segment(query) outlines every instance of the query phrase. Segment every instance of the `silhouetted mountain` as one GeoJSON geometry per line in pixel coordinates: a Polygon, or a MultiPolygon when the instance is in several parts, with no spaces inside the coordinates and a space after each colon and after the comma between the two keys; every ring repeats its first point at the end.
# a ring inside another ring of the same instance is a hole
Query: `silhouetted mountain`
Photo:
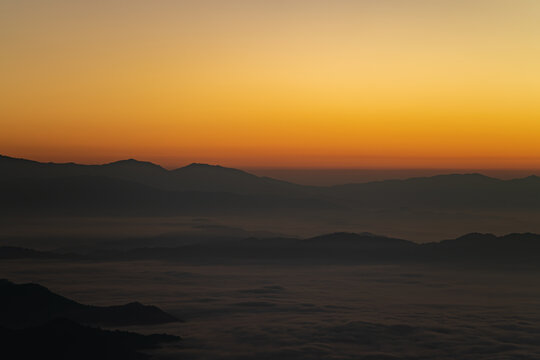
{"type": "Polygon", "coordinates": [[[103,165],[53,164],[0,156],[0,210],[5,214],[108,215],[168,215],[179,214],[198,215],[231,213],[242,214],[265,211],[285,216],[289,213],[301,214],[305,212],[332,212],[341,216],[350,215],[358,211],[382,209],[425,209],[457,211],[486,210],[505,211],[511,209],[540,210],[540,178],[533,176],[521,179],[501,180],[477,174],[459,174],[323,187],[304,186],[253,175],[240,170],[205,164],[194,164],[178,169],[169,171],[155,164],[133,160],[125,160],[103,165]]]}
{"type": "Polygon", "coordinates": [[[226,211],[230,213],[248,211],[267,211],[275,209],[320,209],[333,208],[333,205],[321,200],[282,197],[267,195],[250,195],[216,192],[200,192],[194,191],[176,192],[154,188],[135,182],[106,177],[78,176],[76,177],[46,178],[29,178],[7,181],[0,180],[0,213],[15,215],[21,214],[56,215],[88,215],[111,216],[115,215],[136,216],[153,216],[177,214],[218,214],[226,211]]]}
{"type": "Polygon", "coordinates": [[[157,247],[134,249],[123,252],[119,251],[99,252],[89,256],[94,259],[117,260],[148,260],[153,259],[192,262],[228,262],[243,261],[252,262],[257,261],[280,262],[312,261],[321,263],[342,262],[387,262],[393,260],[399,261],[406,256],[405,253],[419,246],[412,242],[369,234],[335,233],[309,239],[285,238],[250,238],[227,241],[212,241],[171,248],[157,247]]]}
{"type": "Polygon", "coordinates": [[[516,234],[510,234],[498,237],[492,234],[471,233],[452,240],[446,240],[436,243],[422,244],[419,253],[421,253],[426,261],[437,262],[470,262],[508,264],[540,264],[540,235],[528,233],[516,234]]]}
{"type": "MultiPolygon", "coordinates": [[[[536,266],[540,264],[540,235],[527,233],[521,234],[510,234],[498,237],[492,234],[471,233],[455,239],[429,243],[419,244],[406,240],[365,233],[358,234],[341,232],[304,239],[286,237],[229,239],[223,238],[185,243],[179,246],[169,247],[164,246],[134,247],[119,251],[113,248],[97,250],[84,255],[84,259],[92,261],[161,260],[195,263],[274,262],[278,263],[285,262],[292,263],[305,262],[328,263],[400,263],[444,264],[513,265],[536,266]]],[[[58,255],[52,252],[44,253],[26,249],[8,248],[13,258],[38,258],[45,257],[53,259],[77,259],[76,255],[58,255]]],[[[110,307],[111,312],[122,314],[117,307],[110,307]]],[[[101,309],[102,314],[108,315],[107,311],[101,309]]],[[[132,311],[137,309],[131,304],[132,311]]],[[[130,310],[129,305],[124,308],[130,310]]]]}
{"type": "Polygon", "coordinates": [[[171,171],[173,177],[178,187],[177,188],[201,191],[220,191],[244,194],[276,194],[299,195],[304,194],[309,187],[307,187],[265,177],[260,177],[253,175],[241,170],[212,165],[194,163],[190,165],[171,171]]]}
{"type": "Polygon", "coordinates": [[[327,234],[304,240],[305,243],[309,243],[310,246],[329,246],[352,247],[374,248],[405,247],[415,246],[415,244],[406,240],[392,238],[366,233],[358,234],[354,233],[338,232],[338,233],[327,234]]]}
{"type": "Polygon", "coordinates": [[[158,324],[179,321],[176,318],[153,306],[148,306],[135,302],[124,305],[104,307],[84,305],[54,293],[41,285],[33,284],[14,284],[7,280],[0,280],[0,325],[7,327],[25,327],[44,323],[57,318],[66,318],[78,322],[88,324],[117,325],[129,325],[158,324]]]}
{"type": "Polygon", "coordinates": [[[180,191],[231,192],[229,193],[266,195],[271,194],[286,194],[301,191],[304,187],[286,182],[253,175],[240,170],[203,164],[192,164],[185,167],[170,171],[152,163],[139,161],[131,159],[118,161],[102,165],[83,165],[71,163],[58,164],[54,163],[43,163],[22,159],[18,159],[0,155],[0,172],[4,181],[17,179],[32,178],[88,177],[105,177],[132,181],[163,190],[180,191]]]}
{"type": "Polygon", "coordinates": [[[71,360],[75,359],[88,360],[102,359],[113,360],[125,359],[130,360],[146,359],[150,357],[139,351],[157,348],[162,343],[179,341],[180,337],[165,334],[145,335],[123,331],[109,331],[82,325],[67,319],[56,319],[36,327],[21,329],[14,329],[0,328],[0,336],[2,343],[0,354],[3,358],[18,359],[36,359],[71,360]]]}
{"type": "Polygon", "coordinates": [[[50,177],[54,178],[63,177],[86,176],[105,176],[117,178],[126,179],[142,182],[146,179],[151,180],[167,173],[166,169],[152,163],[139,161],[133,159],[117,161],[112,163],[101,165],[84,165],[73,163],[43,163],[30,160],[14,158],[0,155],[0,169],[3,179],[36,178],[45,178],[50,177]]]}
{"type": "Polygon", "coordinates": [[[495,265],[515,265],[538,266],[540,262],[540,235],[530,234],[511,234],[500,237],[490,234],[469,234],[453,240],[423,244],[418,244],[410,241],[371,234],[333,233],[307,239],[287,238],[269,238],[265,239],[251,238],[238,240],[195,243],[177,247],[149,247],[120,251],[101,251],[88,255],[91,260],[161,260],[197,263],[230,263],[241,262],[300,263],[305,262],[342,264],[347,263],[394,263],[444,264],[495,265]]]}
{"type": "Polygon", "coordinates": [[[358,184],[339,185],[328,188],[325,193],[330,199],[342,202],[344,201],[359,207],[383,208],[394,207],[453,208],[476,208],[483,209],[492,208],[496,209],[513,208],[540,208],[540,178],[533,176],[522,179],[506,180],[497,179],[478,174],[454,174],[401,180],[390,180],[358,184]]]}

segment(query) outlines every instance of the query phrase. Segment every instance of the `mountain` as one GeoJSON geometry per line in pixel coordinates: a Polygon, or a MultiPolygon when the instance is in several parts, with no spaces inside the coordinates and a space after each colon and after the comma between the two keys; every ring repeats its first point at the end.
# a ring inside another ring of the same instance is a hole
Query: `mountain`
{"type": "Polygon", "coordinates": [[[135,182],[158,189],[170,191],[184,191],[223,192],[264,195],[289,194],[309,188],[283,181],[253,175],[240,170],[205,164],[193,164],[170,171],[152,163],[139,161],[133,159],[123,160],[101,165],[83,165],[71,163],[44,163],[23,159],[19,159],[0,155],[0,172],[2,181],[16,180],[28,178],[36,179],[71,177],[104,177],[135,182]]]}
{"type": "Polygon", "coordinates": [[[410,247],[416,245],[410,241],[382,236],[369,233],[361,233],[361,234],[342,232],[335,233],[318,236],[304,240],[304,243],[309,244],[309,246],[327,246],[336,247],[336,246],[349,248],[352,247],[360,247],[365,249],[370,248],[410,247]]]}
{"type": "Polygon", "coordinates": [[[432,262],[465,262],[482,264],[483,263],[493,263],[501,265],[510,264],[517,266],[521,265],[540,264],[540,235],[528,233],[515,233],[502,236],[498,236],[491,234],[471,233],[455,239],[433,243],[421,244],[419,253],[425,261],[432,262]]]}
{"type": "Polygon", "coordinates": [[[378,208],[393,207],[453,208],[477,208],[481,209],[494,208],[500,209],[509,208],[540,209],[540,178],[533,176],[527,178],[510,180],[502,180],[489,177],[479,174],[451,174],[401,180],[390,180],[358,184],[352,184],[333,186],[326,190],[325,194],[330,199],[341,201],[347,201],[360,207],[374,207],[378,208]]]}
{"type": "Polygon", "coordinates": [[[137,182],[108,177],[86,176],[76,176],[74,177],[46,178],[24,178],[10,181],[0,180],[0,214],[9,215],[50,215],[77,216],[143,216],[186,215],[210,215],[226,213],[231,214],[246,212],[265,212],[280,209],[296,210],[307,209],[331,209],[336,206],[324,200],[297,197],[275,196],[266,194],[254,195],[221,192],[183,191],[171,191],[151,187],[137,182]]]}
{"type": "Polygon", "coordinates": [[[153,306],[148,306],[135,302],[124,305],[103,307],[99,306],[84,305],[54,293],[39,284],[15,284],[7,280],[0,280],[0,326],[19,328],[43,324],[56,318],[65,318],[77,322],[88,324],[117,325],[135,325],[158,324],[180,321],[178,319],[153,306]]]}
{"type": "Polygon", "coordinates": [[[120,251],[97,252],[88,256],[96,260],[163,260],[195,263],[202,262],[230,263],[239,262],[290,262],[294,263],[303,262],[332,263],[355,262],[371,263],[407,260],[407,254],[419,245],[409,241],[370,234],[334,233],[313,238],[305,239],[279,237],[275,238],[249,238],[226,241],[222,240],[191,244],[172,248],[160,247],[150,247],[120,251]]]}
{"type": "Polygon", "coordinates": [[[305,186],[264,177],[259,177],[240,170],[205,164],[193,164],[174,170],[167,170],[155,164],[130,159],[102,165],[91,165],[43,163],[29,160],[0,156],[0,212],[4,214],[22,215],[35,214],[108,216],[113,215],[139,216],[186,215],[248,215],[265,213],[280,217],[301,216],[311,217],[315,214],[330,214],[351,220],[357,213],[368,211],[410,209],[419,210],[463,212],[494,210],[502,212],[509,210],[540,211],[540,178],[533,176],[521,179],[501,180],[478,174],[458,174],[321,187],[305,186]]]}
{"type": "Polygon", "coordinates": [[[10,329],[0,327],[0,337],[2,341],[2,354],[4,358],[19,359],[41,359],[70,360],[74,359],[89,360],[99,359],[108,360],[124,359],[129,360],[141,360],[151,358],[141,351],[157,348],[160,344],[179,341],[180,337],[163,334],[143,335],[131,332],[103,330],[79,324],[67,319],[56,319],[37,326],[21,329],[10,329]]]}
{"type": "Polygon", "coordinates": [[[211,190],[238,193],[256,194],[297,195],[306,194],[311,187],[307,187],[287,182],[266,177],[261,177],[253,175],[241,170],[223,167],[215,165],[193,163],[192,165],[170,171],[178,190],[180,188],[201,191],[206,191],[211,190]]]}
{"type": "MultiPolygon", "coordinates": [[[[421,244],[406,240],[365,233],[360,234],[341,232],[322,235],[305,239],[287,237],[230,239],[207,240],[200,242],[192,242],[172,247],[157,246],[145,247],[136,247],[124,250],[111,249],[91,252],[83,258],[88,261],[162,260],[192,263],[262,263],[286,263],[290,264],[309,263],[326,263],[333,264],[362,263],[393,264],[410,263],[436,265],[444,265],[491,266],[537,268],[540,263],[540,235],[529,233],[516,233],[500,236],[490,234],[472,233],[453,239],[421,244]]],[[[33,254],[31,249],[12,250],[12,259],[21,258],[28,258],[28,253],[33,254]]],[[[35,252],[39,254],[46,254],[52,259],[64,256],[51,253],[35,252]]]]}
{"type": "Polygon", "coordinates": [[[199,263],[219,263],[252,262],[285,263],[295,264],[307,262],[312,263],[328,263],[332,264],[363,263],[393,264],[410,263],[437,265],[497,266],[528,267],[537,267],[540,262],[540,235],[527,233],[506,235],[499,237],[492,234],[471,233],[455,239],[423,244],[419,244],[406,240],[365,233],[360,234],[340,232],[305,239],[289,238],[248,238],[239,240],[207,242],[170,248],[160,247],[143,248],[120,251],[99,252],[89,256],[97,260],[162,260],[199,263]]]}

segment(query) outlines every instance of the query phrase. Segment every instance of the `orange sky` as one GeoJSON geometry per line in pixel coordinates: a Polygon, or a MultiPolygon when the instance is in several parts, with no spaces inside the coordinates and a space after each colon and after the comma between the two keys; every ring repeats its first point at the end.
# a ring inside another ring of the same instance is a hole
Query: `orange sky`
{"type": "Polygon", "coordinates": [[[141,1],[20,1],[0,2],[0,36],[3,54],[0,58],[0,154],[50,161],[104,162],[131,157],[173,166],[197,161],[239,167],[382,168],[540,168],[540,3],[536,0],[379,0],[375,1],[321,0],[141,1]]]}

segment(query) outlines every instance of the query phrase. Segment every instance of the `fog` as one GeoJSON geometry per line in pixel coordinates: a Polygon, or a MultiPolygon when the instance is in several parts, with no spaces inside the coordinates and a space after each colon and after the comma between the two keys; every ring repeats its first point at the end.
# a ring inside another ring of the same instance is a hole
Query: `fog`
{"type": "Polygon", "coordinates": [[[499,235],[517,232],[540,233],[540,213],[536,211],[435,211],[403,208],[391,210],[372,210],[360,211],[347,217],[335,213],[307,214],[300,213],[292,217],[288,214],[279,213],[258,215],[189,216],[147,217],[60,217],[56,216],[22,217],[3,216],[0,220],[1,231],[0,240],[3,244],[43,249],[56,249],[61,245],[80,246],[86,243],[95,244],[97,238],[106,241],[150,237],[174,234],[177,239],[189,239],[216,237],[270,237],[274,236],[307,237],[338,231],[343,231],[359,233],[366,232],[406,239],[420,243],[451,239],[471,232],[492,233],[499,235]]]}
{"type": "Polygon", "coordinates": [[[305,266],[256,265],[218,266],[209,264],[187,265],[176,262],[69,262],[16,260],[0,262],[0,276],[16,282],[37,282],[60,294],[81,302],[97,305],[115,305],[135,300],[156,305],[185,321],[163,325],[122,328],[143,333],[166,333],[183,336],[182,344],[170,344],[153,353],[156,358],[209,359],[517,359],[535,359],[540,357],[540,290],[537,272],[507,272],[419,266],[305,266]]]}

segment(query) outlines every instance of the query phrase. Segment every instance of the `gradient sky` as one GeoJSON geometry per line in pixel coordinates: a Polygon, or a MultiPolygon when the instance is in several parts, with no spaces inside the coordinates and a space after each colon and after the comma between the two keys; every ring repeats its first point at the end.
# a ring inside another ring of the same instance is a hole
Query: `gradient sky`
{"type": "Polygon", "coordinates": [[[0,39],[3,49],[0,58],[0,154],[43,160],[95,163],[132,157],[172,166],[197,161],[240,167],[387,168],[540,168],[540,0],[327,0],[251,0],[179,1],[167,0],[50,1],[0,0],[0,39]]]}

